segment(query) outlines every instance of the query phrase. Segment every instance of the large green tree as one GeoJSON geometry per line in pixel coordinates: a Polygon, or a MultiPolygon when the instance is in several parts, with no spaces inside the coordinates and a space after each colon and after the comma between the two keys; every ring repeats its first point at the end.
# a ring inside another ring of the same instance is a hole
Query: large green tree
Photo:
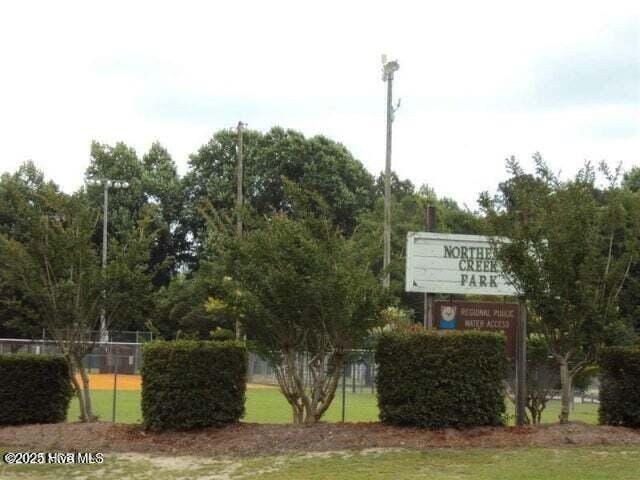
{"type": "MultiPolygon", "coordinates": [[[[109,179],[126,181],[130,185],[125,189],[110,189],[108,215],[108,253],[122,245],[130,244],[139,233],[139,227],[144,227],[144,235],[152,239],[145,261],[146,271],[151,275],[153,288],[135,292],[123,313],[114,323],[113,328],[121,330],[142,330],[155,312],[155,304],[153,291],[168,285],[177,271],[187,249],[185,234],[180,222],[182,210],[182,186],[173,161],[167,151],[158,143],[154,143],[145,155],[139,160],[135,150],[120,142],[112,146],[93,142],[91,148],[92,161],[86,171],[86,180],[109,179]]],[[[91,206],[101,212],[103,204],[103,186],[88,184],[86,188],[91,206]]],[[[98,223],[94,235],[95,244],[102,246],[102,224],[98,223]]]]}
{"type": "MultiPolygon", "coordinates": [[[[31,234],[31,225],[46,209],[46,201],[47,197],[58,192],[58,187],[51,182],[45,181],[43,173],[31,162],[26,162],[13,174],[3,173],[0,179],[0,233],[20,241],[27,241],[31,234]]],[[[29,338],[38,337],[42,334],[41,325],[33,302],[27,297],[19,286],[13,283],[0,272],[0,331],[3,337],[25,337],[29,338]]]]}
{"type": "Polygon", "coordinates": [[[562,391],[561,423],[569,419],[571,387],[574,377],[594,361],[601,345],[620,338],[619,331],[628,329],[619,315],[620,294],[637,259],[640,234],[640,197],[626,194],[617,185],[615,176],[609,176],[609,186],[604,190],[596,189],[596,172],[588,163],[572,180],[562,181],[553,174],[540,156],[535,155],[536,171],[532,174],[526,173],[515,159],[508,160],[509,179],[500,185],[497,194],[491,199],[488,194],[482,194],[481,203],[494,234],[509,237],[511,242],[498,244],[498,256],[505,272],[526,300],[537,321],[531,326],[542,335],[559,368],[562,391]]]}
{"type": "Polygon", "coordinates": [[[93,349],[97,336],[101,309],[105,309],[107,326],[145,285],[150,284],[148,276],[139,266],[148,254],[148,245],[142,232],[132,241],[114,246],[111,261],[105,273],[101,267],[97,248],[92,239],[99,217],[97,211],[89,206],[84,191],[70,196],[52,187],[40,192],[38,206],[29,210],[21,232],[0,233],[0,283],[10,285],[29,303],[40,326],[54,339],[70,366],[71,379],[79,399],[82,422],[96,420],[92,410],[89,379],[83,364],[84,357],[93,349]]]}
{"type": "MultiPolygon", "coordinates": [[[[284,183],[287,179],[310,191],[319,193],[329,206],[327,214],[333,223],[347,233],[351,232],[355,226],[357,214],[373,205],[375,187],[371,176],[343,145],[322,136],[308,138],[296,131],[273,128],[265,133],[249,130],[243,133],[243,147],[245,171],[244,179],[246,214],[262,216],[292,209],[286,199],[284,183]]],[[[206,213],[215,210],[218,215],[235,216],[237,144],[236,131],[223,130],[218,132],[189,159],[189,171],[184,178],[185,209],[184,222],[194,241],[194,253],[201,250],[206,230],[206,213]]]]}
{"type": "Polygon", "coordinates": [[[295,423],[319,421],[333,400],[347,352],[361,343],[374,323],[378,306],[380,284],[371,271],[356,243],[343,235],[327,217],[307,215],[300,217],[279,213],[268,219],[264,228],[251,231],[242,241],[229,247],[225,302],[240,315],[247,337],[272,364],[281,390],[291,407],[295,423]]]}
{"type": "MultiPolygon", "coordinates": [[[[628,278],[624,285],[620,295],[620,313],[622,317],[634,324],[635,330],[640,335],[640,261],[631,266],[628,278]]],[[[624,174],[622,186],[625,191],[624,198],[628,201],[638,195],[640,195],[640,167],[634,167],[624,174]]]]}

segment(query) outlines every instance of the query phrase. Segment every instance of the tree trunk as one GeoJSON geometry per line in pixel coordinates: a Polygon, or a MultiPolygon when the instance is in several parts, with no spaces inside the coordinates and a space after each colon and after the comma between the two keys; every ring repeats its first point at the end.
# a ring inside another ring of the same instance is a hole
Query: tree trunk
{"type": "Polygon", "coordinates": [[[561,411],[559,417],[559,423],[567,423],[569,420],[571,401],[572,381],[572,376],[569,369],[568,358],[563,357],[559,360],[560,364],[561,396],[561,411]]]}
{"type": "Polygon", "coordinates": [[[536,425],[537,421],[539,408],[539,404],[537,400],[534,396],[528,396],[526,407],[529,411],[529,415],[525,415],[525,424],[529,424],[536,425]],[[529,418],[530,415],[530,420],[529,418]]]}
{"type": "Polygon", "coordinates": [[[305,419],[305,423],[317,423],[328,409],[334,398],[342,371],[344,360],[344,354],[341,352],[335,352],[331,354],[329,364],[331,369],[326,373],[323,360],[324,355],[311,361],[310,366],[312,374],[312,401],[308,403],[305,419]]]}
{"type": "Polygon", "coordinates": [[[77,380],[76,375],[76,370],[74,362],[67,356],[67,363],[69,364],[70,378],[78,399],[80,414],[79,418],[81,422],[86,422],[87,417],[87,413],[85,407],[84,397],[84,393],[80,385],[77,380]]]}
{"type": "Polygon", "coordinates": [[[316,353],[308,363],[311,379],[310,385],[306,389],[303,381],[304,375],[304,363],[298,361],[300,354],[296,352],[283,352],[282,362],[274,366],[275,373],[281,392],[292,408],[292,419],[294,424],[305,423],[317,423],[329,407],[334,398],[339,380],[344,359],[344,353],[330,353],[329,371],[325,371],[324,352],[316,353]]]}
{"type": "Polygon", "coordinates": [[[84,367],[80,358],[76,358],[76,366],[77,370],[80,374],[81,379],[82,383],[82,395],[84,411],[84,422],[93,422],[97,420],[97,417],[93,414],[92,409],[92,404],[91,399],[89,378],[84,367]]]}
{"type": "Polygon", "coordinates": [[[303,409],[298,405],[291,405],[292,407],[293,419],[293,423],[295,424],[299,424],[303,423],[303,409]]]}

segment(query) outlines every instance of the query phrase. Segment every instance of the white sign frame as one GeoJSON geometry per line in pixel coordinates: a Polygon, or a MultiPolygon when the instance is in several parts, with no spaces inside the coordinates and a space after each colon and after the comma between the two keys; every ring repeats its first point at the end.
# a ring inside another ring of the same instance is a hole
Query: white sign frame
{"type": "Polygon", "coordinates": [[[407,237],[405,290],[409,292],[438,293],[477,295],[512,296],[519,294],[503,273],[494,255],[495,251],[492,242],[509,242],[509,239],[502,237],[488,237],[484,236],[425,232],[408,232],[407,237]]]}

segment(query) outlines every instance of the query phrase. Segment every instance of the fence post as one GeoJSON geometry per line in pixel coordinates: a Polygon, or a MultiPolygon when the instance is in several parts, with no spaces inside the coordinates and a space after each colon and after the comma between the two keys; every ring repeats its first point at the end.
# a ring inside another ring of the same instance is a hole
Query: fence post
{"type": "MultiPolygon", "coordinates": [[[[114,374],[113,391],[113,395],[112,418],[112,422],[115,423],[116,415],[116,407],[117,389],[117,385],[118,363],[119,359],[117,355],[114,355],[114,374]]],[[[111,350],[113,353],[113,346],[111,350]]]]}
{"type": "Polygon", "coordinates": [[[375,390],[376,374],[377,374],[376,369],[375,361],[371,358],[369,358],[370,363],[371,361],[370,367],[370,371],[371,371],[370,375],[371,385],[371,394],[375,394],[375,390]]]}
{"type": "Polygon", "coordinates": [[[346,375],[347,363],[346,358],[343,367],[342,391],[342,423],[346,422],[345,421],[345,417],[346,395],[346,375]]]}
{"type": "Polygon", "coordinates": [[[356,370],[353,363],[350,364],[351,373],[351,377],[352,385],[351,384],[352,393],[356,393],[356,370]]]}

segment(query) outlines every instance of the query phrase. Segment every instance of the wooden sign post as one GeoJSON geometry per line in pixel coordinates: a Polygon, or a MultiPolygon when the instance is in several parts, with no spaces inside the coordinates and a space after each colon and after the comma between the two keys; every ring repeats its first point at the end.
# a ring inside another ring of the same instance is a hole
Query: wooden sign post
{"type": "MultiPolygon", "coordinates": [[[[433,295],[429,292],[424,292],[424,316],[423,321],[424,327],[428,330],[433,329],[433,295]]],[[[432,232],[435,230],[436,220],[436,210],[434,205],[427,205],[425,213],[425,227],[427,232],[432,232]]]]}

